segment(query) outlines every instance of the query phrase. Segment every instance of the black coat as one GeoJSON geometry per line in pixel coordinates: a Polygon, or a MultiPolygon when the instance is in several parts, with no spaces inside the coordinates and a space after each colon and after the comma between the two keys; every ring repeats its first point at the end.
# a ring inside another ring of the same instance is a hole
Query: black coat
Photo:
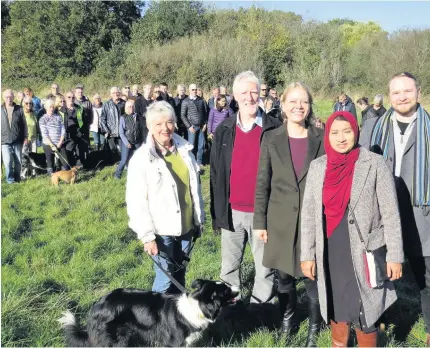
{"type": "MultiPolygon", "coordinates": [[[[384,115],[387,110],[386,109],[384,106],[381,106],[378,110],[374,109],[375,113],[376,113],[377,117],[380,117],[384,115]]],[[[373,108],[373,103],[372,106],[373,108]]]]}
{"type": "Polygon", "coordinates": [[[135,101],[135,112],[141,116],[145,116],[146,112],[148,106],[153,103],[153,100],[149,99],[144,98],[146,97],[141,96],[139,97],[137,97],[135,101]]]}
{"type": "Polygon", "coordinates": [[[28,136],[27,130],[27,126],[25,116],[22,107],[14,103],[14,108],[13,110],[11,124],[9,122],[7,111],[5,104],[2,105],[1,110],[1,144],[11,144],[16,142],[19,143],[23,143],[25,138],[28,136]]]}
{"type": "Polygon", "coordinates": [[[324,130],[312,126],[308,127],[308,148],[302,173],[297,179],[293,165],[288,135],[285,125],[264,134],[261,147],[259,167],[256,188],[253,229],[266,229],[268,233],[268,241],[265,245],[264,250],[263,263],[265,267],[277,269],[296,277],[303,276],[300,267],[301,236],[300,229],[300,212],[307,207],[302,207],[302,203],[308,169],[311,161],[325,154],[323,142],[324,130]]]}
{"type": "Polygon", "coordinates": [[[181,118],[183,123],[188,129],[192,126],[202,126],[207,124],[209,111],[208,110],[206,101],[201,98],[197,96],[197,99],[192,100],[188,97],[182,101],[181,110],[181,118]]]}
{"type": "Polygon", "coordinates": [[[361,127],[363,127],[366,121],[372,118],[377,118],[378,116],[376,112],[373,108],[372,105],[368,105],[364,111],[362,111],[362,116],[361,127]]]}
{"type": "MultiPolygon", "coordinates": [[[[232,213],[229,201],[230,191],[230,180],[232,156],[237,120],[237,112],[234,115],[226,119],[217,127],[213,141],[210,156],[210,174],[211,196],[211,211],[213,228],[223,228],[234,232],[232,220],[232,213]]],[[[263,113],[263,128],[262,137],[268,131],[276,128],[282,125],[280,121],[263,113]]]]}

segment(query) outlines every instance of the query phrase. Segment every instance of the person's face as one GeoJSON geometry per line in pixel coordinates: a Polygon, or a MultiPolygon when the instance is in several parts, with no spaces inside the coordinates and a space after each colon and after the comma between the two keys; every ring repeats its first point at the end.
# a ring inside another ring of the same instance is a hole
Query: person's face
{"type": "Polygon", "coordinates": [[[389,87],[389,91],[390,103],[393,108],[399,115],[404,116],[410,116],[416,111],[418,100],[420,96],[420,91],[415,85],[414,80],[405,76],[395,78],[391,81],[389,87]]]}
{"type": "Polygon", "coordinates": [[[18,92],[16,96],[17,97],[17,101],[20,103],[23,99],[24,98],[24,94],[22,92],[18,92]]]}
{"type": "Polygon", "coordinates": [[[167,94],[168,87],[163,85],[161,85],[160,84],[159,89],[162,93],[167,94]]]}
{"type": "Polygon", "coordinates": [[[227,91],[225,87],[221,87],[220,90],[220,94],[225,94],[223,95],[227,94],[227,91]]]}
{"type": "Polygon", "coordinates": [[[268,99],[265,99],[265,108],[266,110],[270,110],[273,106],[273,102],[270,98],[266,98],[268,99]]]}
{"type": "Polygon", "coordinates": [[[198,88],[196,92],[196,93],[199,97],[203,97],[203,95],[202,90],[198,88]]]}
{"type": "Polygon", "coordinates": [[[260,92],[260,96],[263,97],[267,97],[268,93],[267,92],[267,86],[266,84],[262,84],[261,87],[260,92]]]}
{"type": "Polygon", "coordinates": [[[3,96],[5,103],[5,104],[9,106],[13,105],[14,96],[13,92],[6,92],[3,96]]]}
{"type": "Polygon", "coordinates": [[[59,91],[59,89],[58,85],[54,85],[56,84],[52,85],[51,86],[51,92],[53,95],[57,95],[59,91]]]}
{"type": "Polygon", "coordinates": [[[53,104],[51,105],[50,106],[46,108],[46,113],[50,116],[53,114],[54,110],[54,106],[53,104]]]}
{"type": "Polygon", "coordinates": [[[184,97],[186,93],[186,89],[183,87],[181,87],[177,89],[178,95],[181,99],[182,98],[184,97]]]}
{"type": "Polygon", "coordinates": [[[238,84],[234,94],[235,99],[238,103],[240,112],[247,115],[255,115],[257,111],[258,107],[259,92],[257,84],[246,80],[241,80],[238,84]]]}
{"type": "Polygon", "coordinates": [[[156,99],[160,96],[161,93],[158,87],[155,87],[153,93],[153,98],[156,99]]]}
{"type": "Polygon", "coordinates": [[[344,96],[340,96],[339,99],[339,103],[344,105],[346,102],[346,96],[342,95],[344,96]]]}
{"type": "Polygon", "coordinates": [[[155,140],[159,143],[165,146],[169,145],[174,133],[175,127],[175,123],[173,119],[168,115],[161,115],[152,121],[151,128],[151,132],[153,135],[155,140]]]}
{"type": "Polygon", "coordinates": [[[138,92],[138,87],[134,87],[132,90],[133,95],[137,96],[138,92]]]}
{"type": "Polygon", "coordinates": [[[226,98],[221,98],[218,103],[219,103],[219,105],[223,108],[225,107],[227,103],[226,98]]]}
{"type": "Polygon", "coordinates": [[[366,109],[367,105],[363,104],[361,104],[357,103],[357,105],[361,111],[364,111],[366,109]]]}
{"type": "Polygon", "coordinates": [[[72,108],[74,104],[75,96],[74,98],[73,94],[67,94],[66,97],[66,105],[68,108],[72,108]]]}
{"type": "Polygon", "coordinates": [[[283,105],[283,109],[286,115],[289,122],[297,123],[301,123],[305,120],[308,115],[310,111],[310,104],[309,97],[307,93],[304,89],[300,88],[292,88],[287,95],[285,101],[283,105]]]}
{"type": "Polygon", "coordinates": [[[120,94],[121,94],[119,90],[120,89],[113,89],[110,94],[113,101],[115,102],[120,98],[120,94]]]}
{"type": "Polygon", "coordinates": [[[350,123],[348,121],[340,120],[335,120],[332,125],[329,134],[329,141],[332,148],[337,152],[342,154],[347,153],[354,147],[355,141],[355,135],[352,128],[350,123]]]}
{"type": "Polygon", "coordinates": [[[14,96],[13,92],[6,92],[3,97],[6,105],[11,106],[13,105],[14,96]]]}
{"type": "Polygon", "coordinates": [[[277,91],[273,89],[271,91],[270,89],[270,94],[273,98],[277,99],[278,98],[277,91]]]}
{"type": "Polygon", "coordinates": [[[99,106],[101,103],[101,98],[99,97],[97,97],[93,99],[94,104],[95,106],[99,106]]]}
{"type": "Polygon", "coordinates": [[[33,106],[33,102],[28,100],[26,100],[26,102],[25,100],[23,104],[24,108],[24,111],[28,113],[32,110],[33,106]]]}
{"type": "Polygon", "coordinates": [[[81,100],[83,96],[83,89],[79,88],[75,89],[75,95],[78,100],[81,100]]]}
{"type": "Polygon", "coordinates": [[[213,97],[216,98],[220,95],[220,90],[219,88],[215,88],[212,92],[213,97]]]}
{"type": "Polygon", "coordinates": [[[146,99],[148,99],[151,94],[152,88],[152,86],[145,86],[143,90],[143,93],[146,99]]]}
{"type": "Polygon", "coordinates": [[[126,104],[125,109],[126,114],[128,114],[129,115],[134,113],[134,104],[126,104]]]}
{"type": "Polygon", "coordinates": [[[195,97],[197,94],[197,87],[195,86],[190,86],[189,93],[189,94],[191,97],[195,97]]]}

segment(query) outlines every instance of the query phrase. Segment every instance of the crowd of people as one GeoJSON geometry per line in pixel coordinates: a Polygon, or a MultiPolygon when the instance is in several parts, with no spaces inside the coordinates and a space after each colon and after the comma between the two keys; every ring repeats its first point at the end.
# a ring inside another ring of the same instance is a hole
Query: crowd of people
{"type": "Polygon", "coordinates": [[[430,115],[419,103],[421,92],[417,79],[409,73],[396,73],[389,82],[390,109],[384,109],[382,95],[377,94],[371,106],[365,96],[356,102],[362,113],[362,122],[359,128],[354,101],[344,93],[340,93],[326,124],[314,116],[312,93],[303,82],[292,82],[278,98],[277,91],[263,83],[250,70],[236,76],[230,96],[224,86],[213,88],[211,97],[206,101],[195,83],[188,88],[178,84],[175,98],[168,94],[168,84],[145,85],[141,94],[137,85],[111,88],[109,101],[102,103],[99,93],[90,100],[83,95],[83,86],[79,85],[64,98],[54,83],[50,94],[40,103],[28,88],[15,104],[12,90],[3,92],[5,103],[2,108],[2,154],[8,183],[20,180],[21,151],[33,151],[42,143],[50,174],[54,169],[53,153],[58,153],[64,167],[83,161],[90,148],[90,133],[94,141],[93,151],[110,151],[122,157],[114,176],[119,178],[127,164],[126,202],[130,228],[136,233],[145,250],[155,261],[153,292],[179,292],[172,279],[184,286],[186,268],[195,241],[202,233],[205,220],[204,204],[200,181],[205,143],[210,141],[210,203],[213,230],[221,232],[221,280],[232,286],[241,287],[240,269],[246,245],[250,244],[254,261],[255,275],[250,303],[274,303],[277,296],[283,331],[290,334],[298,330],[296,281],[303,277],[309,301],[309,325],[306,346],[314,346],[323,322],[330,323],[333,347],[347,346],[351,323],[355,329],[359,347],[377,346],[378,324],[383,314],[397,299],[394,281],[402,277],[402,264],[407,257],[421,292],[421,302],[427,337],[426,345],[430,345],[430,115]]]}

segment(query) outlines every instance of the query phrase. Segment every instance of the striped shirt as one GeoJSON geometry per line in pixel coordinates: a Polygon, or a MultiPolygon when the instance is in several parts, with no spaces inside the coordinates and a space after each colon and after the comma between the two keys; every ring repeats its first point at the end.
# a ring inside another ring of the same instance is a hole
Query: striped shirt
{"type": "Polygon", "coordinates": [[[61,115],[54,114],[50,115],[45,114],[39,121],[40,130],[42,135],[43,141],[44,144],[49,145],[49,140],[54,144],[58,144],[61,137],[65,138],[65,129],[61,115]]]}

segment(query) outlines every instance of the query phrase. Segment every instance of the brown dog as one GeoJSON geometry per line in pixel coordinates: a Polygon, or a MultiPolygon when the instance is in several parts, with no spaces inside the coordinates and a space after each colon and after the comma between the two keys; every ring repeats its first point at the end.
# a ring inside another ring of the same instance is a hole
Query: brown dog
{"type": "Polygon", "coordinates": [[[64,170],[56,172],[51,175],[51,181],[52,185],[57,186],[59,185],[59,181],[61,180],[67,183],[73,184],[76,181],[78,169],[80,169],[80,167],[76,166],[69,170],[64,170]]]}

